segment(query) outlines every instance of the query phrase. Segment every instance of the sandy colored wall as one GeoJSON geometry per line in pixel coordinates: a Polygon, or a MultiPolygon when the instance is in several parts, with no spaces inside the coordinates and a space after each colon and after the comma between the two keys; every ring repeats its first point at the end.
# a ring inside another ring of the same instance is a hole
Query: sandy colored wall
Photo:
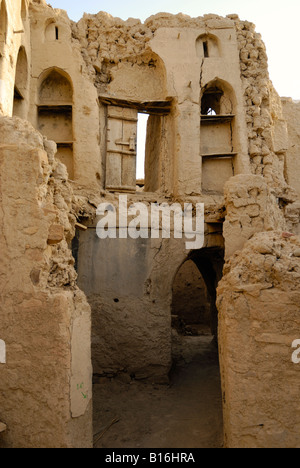
{"type": "Polygon", "coordinates": [[[32,50],[30,100],[29,121],[38,129],[37,108],[39,101],[38,91],[46,72],[55,67],[67,76],[73,89],[72,104],[73,154],[73,178],[76,184],[83,184],[86,189],[92,191],[100,190],[100,183],[102,176],[102,168],[100,156],[100,135],[99,112],[96,89],[89,79],[85,63],[82,57],[78,42],[72,40],[71,22],[63,10],[54,10],[41,4],[34,3],[30,5],[32,50]],[[58,40],[55,39],[55,30],[47,33],[49,27],[58,28],[58,40]]]}
{"type": "Polygon", "coordinates": [[[299,365],[292,363],[293,341],[299,338],[299,271],[300,267],[299,254],[300,241],[297,237],[287,237],[281,231],[257,234],[244,248],[226,264],[223,277],[218,289],[219,331],[220,360],[222,380],[225,443],[228,448],[294,448],[300,446],[299,431],[300,417],[298,403],[299,389],[299,365]]]}
{"type": "MultiPolygon", "coordinates": [[[[85,293],[92,308],[93,316],[92,339],[93,369],[96,374],[117,374],[121,372],[135,374],[136,378],[146,378],[150,380],[165,382],[171,366],[171,312],[173,282],[178,270],[189,254],[185,243],[186,239],[174,239],[172,232],[170,239],[151,239],[149,234],[149,239],[98,239],[95,227],[91,227],[86,231],[79,234],[78,267],[78,285],[85,293]]],[[[206,229],[205,247],[223,246],[222,236],[211,233],[206,229]]]]}
{"type": "Polygon", "coordinates": [[[6,10],[7,16],[7,27],[5,40],[1,43],[0,74],[0,112],[5,115],[11,116],[13,112],[13,107],[14,89],[17,61],[20,48],[24,47],[28,62],[27,77],[28,84],[26,91],[26,110],[27,112],[29,83],[30,78],[29,73],[29,67],[31,54],[30,39],[29,6],[29,0],[12,0],[14,1],[1,0],[0,5],[2,13],[6,10]]]}
{"type": "Polygon", "coordinates": [[[268,186],[263,177],[254,175],[240,175],[230,179],[225,186],[225,193],[226,215],[223,232],[225,240],[225,255],[228,260],[236,252],[243,248],[245,242],[251,238],[256,233],[278,229],[286,229],[286,224],[284,216],[278,205],[276,198],[268,186]]]}
{"type": "Polygon", "coordinates": [[[144,24],[134,18],[124,22],[105,13],[86,15],[76,24],[70,21],[66,12],[47,6],[45,1],[0,0],[0,7],[6,4],[8,21],[7,36],[0,44],[0,113],[12,116],[20,46],[26,52],[28,69],[23,107],[19,115],[57,141],[62,137],[64,145],[58,156],[68,164],[69,177],[64,166],[54,161],[56,147],[22,120],[1,120],[0,173],[3,259],[0,280],[3,284],[2,295],[3,338],[7,345],[7,363],[2,365],[0,418],[9,428],[1,438],[3,446],[91,446],[91,310],[78,285],[87,293],[93,316],[92,347],[95,373],[133,372],[137,377],[164,381],[171,365],[171,308],[173,279],[188,253],[182,241],[165,240],[138,242],[133,246],[127,242],[102,242],[95,236],[95,213],[98,203],[109,200],[116,203],[118,193],[112,195],[106,188],[108,117],[107,98],[143,105],[150,101],[163,101],[169,105],[168,115],[149,123],[147,150],[148,155],[145,191],[132,194],[130,201],[152,203],[176,201],[205,203],[206,247],[225,247],[228,264],[219,291],[219,303],[222,325],[220,333],[224,392],[229,395],[224,404],[228,445],[278,445],[277,432],[287,446],[298,441],[294,428],[298,423],[294,402],[285,400],[284,387],[280,387],[274,398],[282,397],[294,427],[288,428],[282,408],[278,406],[278,424],[268,416],[270,409],[262,400],[265,393],[261,377],[265,372],[270,383],[276,387],[276,379],[262,355],[266,342],[283,375],[295,380],[294,369],[286,368],[275,345],[282,344],[276,332],[285,327],[291,313],[295,327],[296,296],[283,287],[283,279],[288,272],[297,283],[287,259],[295,242],[269,245],[269,236],[261,251],[254,242],[235,258],[234,255],[255,233],[277,229],[299,233],[300,204],[298,199],[297,124],[291,120],[291,108],[297,116],[297,105],[287,100],[282,104],[269,79],[266,49],[253,24],[231,15],[225,19],[212,14],[197,18],[162,13],[148,19],[144,24]],[[57,72],[69,82],[71,92],[66,116],[47,120],[47,108],[41,118],[40,86],[51,71],[57,72]],[[214,86],[222,90],[222,110],[231,115],[230,123],[216,125],[212,132],[202,124],[201,101],[206,91],[214,86]],[[271,274],[273,292],[278,301],[275,321],[269,311],[271,283],[257,282],[256,263],[249,270],[245,280],[234,275],[251,256],[267,278],[271,274]],[[243,365],[237,334],[250,349],[251,364],[258,353],[256,374],[244,380],[237,378],[243,365]],[[89,228],[79,234],[78,283],[70,248],[75,231],[76,217],[89,228]],[[257,340],[254,332],[265,326],[263,316],[256,317],[258,304],[270,319],[271,343],[257,340]],[[265,421],[256,421],[254,394],[265,421]],[[204,160],[205,156],[229,152],[229,158],[204,160]],[[274,260],[278,252],[283,261],[278,272],[274,260]],[[247,421],[254,421],[252,433],[246,431],[247,421]],[[254,392],[244,401],[248,383],[254,392]],[[279,310],[285,300],[289,305],[281,316],[279,310]],[[21,424],[19,410],[21,401],[24,408],[21,424]],[[58,122],[66,132],[55,131],[58,122]],[[159,134],[155,144],[149,140],[159,134]],[[208,57],[202,42],[207,42],[208,57]],[[239,321],[240,310],[246,313],[239,321]]]}
{"type": "MultiPolygon", "coordinates": [[[[114,97],[145,101],[173,99],[173,103],[171,116],[173,123],[162,130],[167,143],[157,164],[163,167],[157,184],[146,183],[147,190],[171,193],[181,196],[202,194],[202,160],[201,155],[200,102],[202,89],[217,77],[232,94],[235,119],[234,144],[237,155],[233,160],[234,172],[250,171],[249,165],[243,93],[242,83],[240,79],[240,61],[235,22],[231,19],[207,15],[203,18],[192,19],[183,15],[159,14],[150,18],[143,24],[138,20],[131,19],[126,22],[103,13],[96,15],[86,15],[73,29],[74,35],[80,42],[85,51],[83,55],[88,67],[96,69],[96,78],[91,76],[95,82],[99,95],[110,95],[114,97]],[[199,38],[205,36],[208,30],[218,45],[218,55],[213,54],[208,58],[204,58],[203,49],[199,48],[199,38]]],[[[216,186],[212,183],[209,188],[213,192],[221,193],[220,184],[216,186]]],[[[220,134],[220,145],[225,153],[226,147],[220,134]]],[[[218,172],[223,174],[223,164],[221,166],[218,172]]]]}
{"type": "Polygon", "coordinates": [[[74,232],[75,216],[71,215],[72,191],[65,178],[65,169],[55,162],[53,145],[46,142],[29,124],[18,119],[0,118],[0,210],[1,228],[0,241],[1,247],[0,288],[1,338],[6,344],[6,363],[1,364],[0,399],[0,418],[7,426],[6,432],[1,435],[0,447],[28,448],[33,447],[91,447],[92,441],[91,410],[91,390],[92,374],[90,354],[90,308],[83,294],[76,286],[76,274],[73,266],[74,262],[68,246],[74,232]]]}

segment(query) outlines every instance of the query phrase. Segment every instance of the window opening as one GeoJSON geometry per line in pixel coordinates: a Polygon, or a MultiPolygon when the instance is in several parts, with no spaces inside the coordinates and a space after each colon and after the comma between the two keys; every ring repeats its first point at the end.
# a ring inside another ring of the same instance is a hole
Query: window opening
{"type": "Polygon", "coordinates": [[[203,43],[204,57],[207,58],[209,57],[208,43],[209,42],[205,41],[203,43]]]}
{"type": "Polygon", "coordinates": [[[219,115],[220,113],[221,103],[221,99],[224,93],[220,90],[216,88],[217,89],[210,89],[203,94],[201,102],[201,114],[204,115],[219,115]]]}
{"type": "Polygon", "coordinates": [[[147,126],[149,115],[144,113],[139,113],[138,116],[137,139],[137,151],[136,172],[137,186],[143,187],[145,183],[145,162],[146,146],[147,130],[147,126]]]}

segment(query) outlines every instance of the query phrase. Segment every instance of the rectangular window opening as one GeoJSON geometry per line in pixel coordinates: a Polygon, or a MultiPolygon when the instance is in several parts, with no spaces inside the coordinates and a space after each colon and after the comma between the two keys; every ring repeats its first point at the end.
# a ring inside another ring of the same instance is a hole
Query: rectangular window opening
{"type": "Polygon", "coordinates": [[[137,140],[137,151],[136,170],[137,188],[142,190],[145,185],[145,162],[146,146],[147,130],[147,126],[149,115],[144,113],[139,113],[138,116],[137,140]]]}
{"type": "Polygon", "coordinates": [[[204,57],[207,58],[209,57],[208,42],[206,41],[204,42],[203,43],[204,57]]]}
{"type": "Polygon", "coordinates": [[[55,27],[55,36],[56,40],[59,40],[59,32],[58,27],[55,27]]]}

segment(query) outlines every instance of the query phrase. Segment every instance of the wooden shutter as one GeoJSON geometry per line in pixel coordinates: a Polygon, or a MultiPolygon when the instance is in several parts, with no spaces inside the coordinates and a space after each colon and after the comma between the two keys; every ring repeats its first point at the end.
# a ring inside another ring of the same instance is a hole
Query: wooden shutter
{"type": "Polygon", "coordinates": [[[117,191],[136,191],[136,155],[138,111],[135,109],[125,108],[114,106],[108,106],[107,141],[106,176],[106,189],[117,191]]]}

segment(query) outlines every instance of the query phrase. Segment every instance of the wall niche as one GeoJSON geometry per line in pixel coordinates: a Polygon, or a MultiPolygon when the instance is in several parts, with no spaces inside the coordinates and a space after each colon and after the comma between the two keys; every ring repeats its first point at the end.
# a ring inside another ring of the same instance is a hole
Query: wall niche
{"type": "Polygon", "coordinates": [[[73,138],[73,89],[71,79],[62,70],[56,69],[52,69],[44,74],[40,82],[38,93],[38,130],[49,139],[55,141],[57,145],[57,157],[62,163],[66,165],[70,179],[74,179],[73,138]]]}

